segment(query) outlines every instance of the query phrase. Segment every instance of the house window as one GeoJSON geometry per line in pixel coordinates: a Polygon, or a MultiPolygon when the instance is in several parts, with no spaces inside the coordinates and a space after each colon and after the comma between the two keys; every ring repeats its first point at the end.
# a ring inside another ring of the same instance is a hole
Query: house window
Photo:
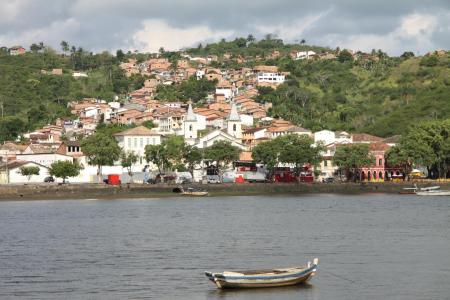
{"type": "Polygon", "coordinates": [[[233,131],[236,131],[236,124],[233,124],[233,131]]]}
{"type": "Polygon", "coordinates": [[[143,138],[140,138],[140,147],[143,147],[143,138]]]}
{"type": "Polygon", "coordinates": [[[137,148],[137,138],[134,138],[134,148],[137,148]]]}
{"type": "Polygon", "coordinates": [[[382,166],[382,159],[379,159],[379,164],[377,165],[382,166]]]}
{"type": "Polygon", "coordinates": [[[189,126],[189,131],[190,131],[194,130],[192,129],[192,125],[189,126]]]}
{"type": "Polygon", "coordinates": [[[327,167],[328,165],[328,160],[324,160],[324,167],[327,167]]]}
{"type": "Polygon", "coordinates": [[[150,138],[147,138],[146,141],[146,145],[150,144],[150,138]]]}
{"type": "Polygon", "coordinates": [[[127,138],[128,142],[128,148],[131,148],[131,138],[127,138]]]}

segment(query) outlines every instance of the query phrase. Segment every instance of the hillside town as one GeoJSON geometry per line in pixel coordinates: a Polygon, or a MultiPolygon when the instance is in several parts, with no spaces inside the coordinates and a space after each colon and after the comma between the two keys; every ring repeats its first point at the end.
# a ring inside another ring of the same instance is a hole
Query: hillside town
{"type": "MultiPolygon", "coordinates": [[[[313,132],[281,118],[270,117],[268,112],[272,107],[271,103],[260,103],[255,100],[260,87],[269,87],[273,89],[284,83],[290,72],[280,72],[277,66],[257,65],[253,68],[225,69],[214,68],[209,65],[219,58],[215,56],[199,57],[184,56],[174,64],[166,58],[152,58],[140,63],[131,58],[119,66],[128,77],[138,73],[147,77],[142,87],[129,93],[124,100],[108,101],[92,98],[71,101],[68,106],[74,118],[58,120],[39,129],[21,134],[20,141],[8,141],[0,146],[0,183],[40,183],[49,180],[49,170],[56,161],[67,161],[81,165],[79,175],[70,178],[70,182],[87,183],[101,182],[111,174],[119,175],[123,183],[149,181],[147,172],[180,174],[194,182],[230,182],[265,181],[306,182],[335,180],[340,168],[332,162],[336,149],[343,145],[358,144],[368,144],[371,155],[376,159],[374,164],[359,167],[359,179],[366,181],[385,181],[405,177],[404,170],[396,166],[386,165],[385,153],[398,142],[399,136],[383,138],[367,134],[325,130],[313,132]],[[189,175],[176,169],[159,170],[155,164],[146,160],[146,146],[159,145],[170,136],[181,136],[186,144],[201,150],[209,148],[219,141],[225,141],[239,150],[239,158],[229,163],[224,173],[217,179],[219,172],[212,170],[216,162],[203,160],[197,163],[189,175]],[[323,147],[320,162],[306,162],[296,177],[293,164],[278,164],[269,176],[267,167],[252,158],[252,150],[258,145],[286,135],[308,136],[315,145],[320,143],[323,147]],[[101,174],[83,151],[81,140],[95,134],[99,123],[125,127],[122,131],[116,132],[112,136],[124,153],[134,153],[137,157],[128,172],[118,159],[111,165],[103,165],[101,174]],[[163,101],[155,99],[158,87],[178,84],[189,79],[214,81],[215,91],[207,95],[202,103],[183,102],[178,99],[163,101]],[[40,170],[33,176],[28,176],[19,170],[25,167],[35,167],[40,170]]],[[[337,59],[334,53],[316,53],[312,51],[290,52],[290,57],[295,60],[322,59],[337,59]]],[[[9,49],[11,55],[23,55],[24,50],[21,46],[9,49]]],[[[367,54],[348,52],[355,58],[376,59],[367,54]]],[[[56,77],[62,70],[53,70],[48,73],[56,77]]],[[[271,56],[279,58],[280,52],[274,51],[271,56]]],[[[74,73],[73,76],[89,76],[85,74],[74,73]]],[[[240,61],[246,58],[238,57],[240,61]]]]}

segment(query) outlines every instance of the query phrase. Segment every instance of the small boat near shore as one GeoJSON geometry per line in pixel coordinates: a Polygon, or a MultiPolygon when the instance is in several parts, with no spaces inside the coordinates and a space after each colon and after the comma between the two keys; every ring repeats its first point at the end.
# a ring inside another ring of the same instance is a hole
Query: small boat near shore
{"type": "Polygon", "coordinates": [[[440,186],[431,186],[433,187],[420,188],[420,190],[416,192],[416,195],[421,196],[450,196],[450,190],[442,190],[441,191],[440,186]]]}
{"type": "Polygon", "coordinates": [[[314,276],[317,271],[318,263],[318,258],[315,258],[312,263],[310,261],[306,266],[276,269],[260,270],[234,271],[226,271],[219,273],[205,272],[205,274],[219,289],[228,288],[250,288],[275,287],[296,285],[307,282],[310,278],[314,276]]]}
{"type": "Polygon", "coordinates": [[[181,186],[178,187],[173,190],[173,191],[180,194],[184,196],[206,196],[210,193],[209,192],[198,188],[190,187],[185,188],[181,186]]]}

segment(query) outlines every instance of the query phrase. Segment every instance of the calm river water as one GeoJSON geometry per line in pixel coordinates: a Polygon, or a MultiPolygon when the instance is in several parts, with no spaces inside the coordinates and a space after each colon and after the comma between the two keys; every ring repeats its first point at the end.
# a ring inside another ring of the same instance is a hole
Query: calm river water
{"type": "Polygon", "coordinates": [[[0,299],[304,299],[450,299],[450,198],[376,194],[351,196],[329,194],[302,196],[270,196],[186,198],[116,200],[81,200],[14,202],[0,202],[0,299]],[[303,264],[315,257],[320,257],[319,271],[309,284],[304,286],[270,289],[219,291],[203,274],[203,270],[212,270],[281,267],[303,264]]]}

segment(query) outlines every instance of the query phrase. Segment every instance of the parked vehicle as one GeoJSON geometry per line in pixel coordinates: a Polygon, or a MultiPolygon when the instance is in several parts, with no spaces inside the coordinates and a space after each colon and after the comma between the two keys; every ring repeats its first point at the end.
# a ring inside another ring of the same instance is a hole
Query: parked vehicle
{"type": "Polygon", "coordinates": [[[223,173],[222,178],[222,182],[225,183],[234,183],[235,181],[235,175],[236,177],[235,171],[227,171],[223,173]]]}
{"type": "Polygon", "coordinates": [[[221,183],[219,175],[207,175],[207,182],[210,184],[217,184],[221,183]]]}
{"type": "Polygon", "coordinates": [[[244,177],[245,181],[250,182],[254,182],[252,183],[259,182],[266,182],[266,178],[265,174],[260,172],[255,172],[247,171],[245,172],[244,173],[244,177]]]}
{"type": "Polygon", "coordinates": [[[323,178],[322,181],[324,183],[332,183],[334,182],[334,178],[332,177],[325,177],[327,178],[323,178]]]}
{"type": "Polygon", "coordinates": [[[54,177],[50,176],[46,177],[44,179],[45,184],[46,183],[55,182],[55,181],[54,177]]]}

